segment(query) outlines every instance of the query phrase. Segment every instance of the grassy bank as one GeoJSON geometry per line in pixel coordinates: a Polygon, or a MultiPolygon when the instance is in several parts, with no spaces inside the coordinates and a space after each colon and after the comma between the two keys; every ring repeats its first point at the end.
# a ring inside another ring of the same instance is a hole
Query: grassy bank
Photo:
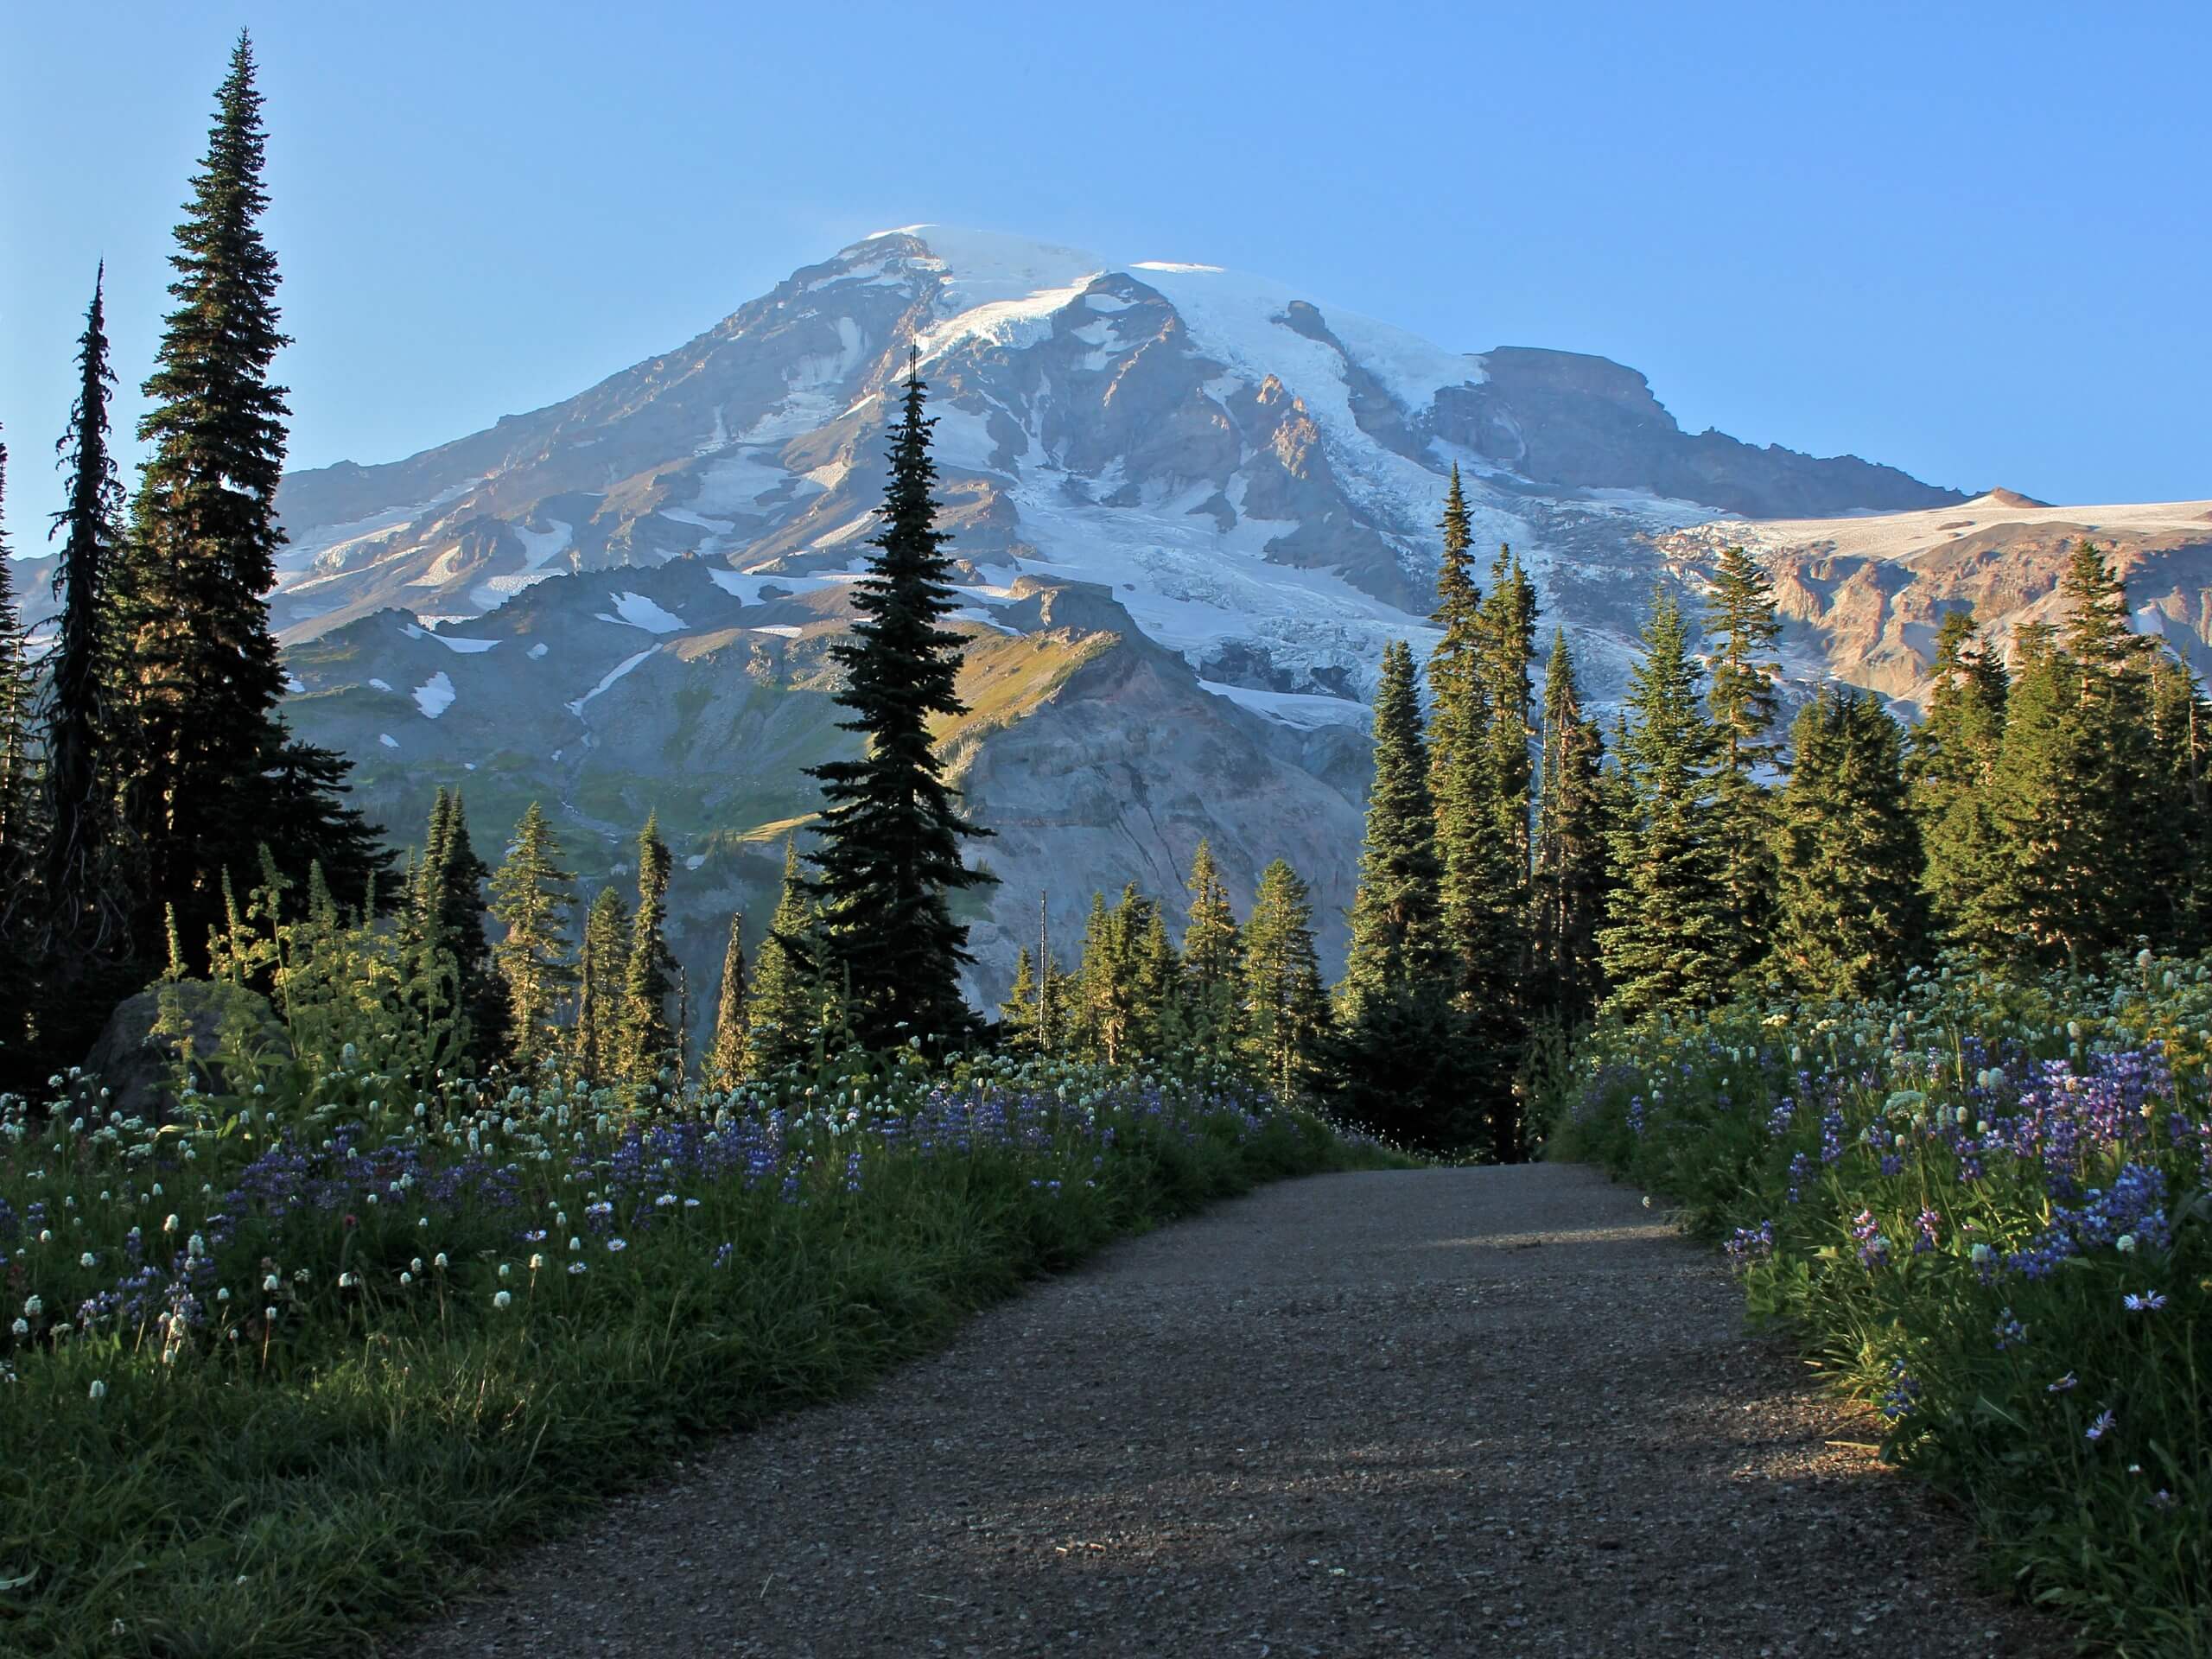
{"type": "Polygon", "coordinates": [[[461,1083],[420,1096],[359,1066],[271,1076],[166,1129],[103,1118],[93,1090],[48,1122],[16,1112],[0,1135],[0,1649],[35,1654],[300,1655],[352,1647],[450,1592],[493,1545],[529,1536],[709,1434],[849,1390],[942,1342],[969,1312],[1111,1240],[1270,1179],[1389,1160],[1303,1115],[1275,1110],[1230,1076],[1141,1077],[1066,1065],[983,1064],[936,1076],[914,1058],[636,1112],[611,1095],[559,1084],[496,1094],[461,1083]]]}
{"type": "Polygon", "coordinates": [[[1838,1381],[1881,1408],[1890,1425],[1885,1452],[1961,1496],[1978,1519],[1993,1571],[2024,1594],[2078,1620],[2090,1639],[2131,1656],[2212,1654],[2212,1126],[2207,1065],[2212,994],[2205,964],[2145,957],[2107,976],[2018,982],[1959,969],[1921,979],[1891,1002],[1809,1007],[1737,1005],[1700,1018],[1601,1028],[1585,1042],[1551,1102],[1553,1155],[1592,1160],[1681,1204],[1692,1227],[1728,1249],[1755,1310],[1786,1323],[1838,1381]]]}

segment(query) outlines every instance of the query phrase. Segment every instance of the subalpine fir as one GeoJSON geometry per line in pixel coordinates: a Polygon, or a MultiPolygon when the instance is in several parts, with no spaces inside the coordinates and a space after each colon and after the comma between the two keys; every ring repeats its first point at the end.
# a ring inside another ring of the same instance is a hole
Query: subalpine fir
{"type": "Polygon", "coordinates": [[[1262,872],[1243,934],[1243,984],[1246,1049],[1254,1065],[1283,1102],[1310,1096],[1319,1083],[1331,1028],[1331,1014],[1318,963],[1309,889],[1287,861],[1277,858],[1262,872]]]}
{"type": "Polygon", "coordinates": [[[747,1077],[750,1049],[746,981],[747,973],[743,939],[744,918],[741,912],[733,913],[717,993],[714,1031],[702,1070],[708,1088],[725,1091],[737,1088],[747,1077]]]}
{"type": "Polygon", "coordinates": [[[505,931],[493,950],[493,966],[507,997],[506,1026],[512,1063],[525,1077],[533,1078],[560,1044],[559,1014],[576,976],[568,956],[568,931],[575,899],[573,872],[560,868],[560,842],[538,804],[533,800],[517,827],[512,849],[490,880],[490,912],[505,931]]]}
{"type": "Polygon", "coordinates": [[[911,364],[890,454],[891,474],[867,575],[852,588],[858,617],[851,639],[831,649],[847,682],[836,700],[854,716],[841,724],[866,740],[863,757],[812,768],[825,800],[814,862],[831,981],[842,986],[853,1035],[866,1047],[888,1047],[916,1038],[946,1045],[965,1039],[975,1023],[957,983],[961,969],[972,963],[965,925],[952,916],[950,894],[995,884],[996,877],[963,862],[961,841],[989,833],[964,817],[932,741],[932,722],[967,712],[956,688],[963,639],[944,626],[957,606],[945,535],[937,528],[930,429],[918,366],[911,364]]]}
{"type": "Polygon", "coordinates": [[[1546,672],[1531,906],[1532,970],[1529,997],[1533,1016],[1562,1032],[1570,1032],[1592,1015],[1602,991],[1603,980],[1597,944],[1611,886],[1607,853],[1607,812],[1602,735],[1595,721],[1586,715],[1566,636],[1558,630],[1546,672]]]}
{"type": "Polygon", "coordinates": [[[614,1075],[638,1088],[651,1087],[681,1064],[677,1033],[670,1018],[670,1002],[677,989],[676,966],[666,941],[667,899],[672,862],[670,850],[658,833],[657,814],[649,814],[638,842],[638,899],[626,957],[614,1075]]]}
{"type": "Polygon", "coordinates": [[[1429,769],[1410,649],[1401,640],[1386,646],[1377,687],[1374,727],[1375,766],[1344,977],[1337,994],[1342,1047],[1336,1065],[1339,1109],[1377,1131],[1429,1147],[1452,1144],[1465,1132],[1465,1071],[1461,1020],[1453,1006],[1459,976],[1441,926],[1434,810],[1428,785],[1429,769]]]}
{"type": "Polygon", "coordinates": [[[1643,654],[1632,673],[1626,730],[1617,741],[1616,812],[1608,836],[1614,886],[1607,924],[1598,935],[1600,959],[1608,985],[1605,1007],[1629,1018],[1659,1008],[1688,1009],[1708,1004],[1723,994],[1735,973],[1738,943],[1723,883],[1723,855],[1711,803],[1718,744],[1704,710],[1686,626],[1678,603],[1663,589],[1656,593],[1643,634],[1643,654]]]}
{"type": "Polygon", "coordinates": [[[274,354],[287,341],[279,327],[277,264],[262,233],[265,138],[251,43],[241,34],[219,95],[215,121],[171,261],[178,278],[137,435],[151,448],[135,502],[119,590],[122,642],[115,655],[116,752],[125,778],[125,814],[142,872],[134,934],[157,938],[169,911],[189,954],[222,918],[223,876],[251,884],[264,843],[296,879],[318,861],[341,901],[359,903],[374,870],[361,861],[361,824],[334,803],[347,764],[335,753],[293,743],[277,714],[284,681],[265,607],[283,536],[275,504],[286,447],[286,392],[269,378],[274,354]],[[315,839],[333,825],[341,832],[335,845],[315,839]]]}
{"type": "Polygon", "coordinates": [[[1994,784],[2005,722],[2009,681],[2001,660],[1978,634],[1970,612],[1952,609],[1939,624],[1925,718],[1907,735],[1904,767],[1910,806],[1918,824],[1923,851],[1923,885],[1933,922],[1948,942],[1966,945],[1993,960],[2006,953],[2009,925],[1995,890],[2007,880],[2000,839],[1993,813],[1994,784]]]}
{"type": "Polygon", "coordinates": [[[1188,885],[1191,898],[1182,941],[1183,1006],[1187,1035],[1198,1052],[1221,1058],[1234,1053],[1241,1045],[1243,1034],[1242,969],[1243,944],[1229,896],[1208,842],[1201,840],[1193,855],[1188,885]]]}
{"type": "Polygon", "coordinates": [[[1896,986],[1925,944],[1925,915],[1918,826],[1908,805],[1902,769],[1904,733],[1872,694],[1830,684],[1802,709],[1790,728],[1791,770],[1776,805],[1777,926],[1768,972],[1791,997],[1865,998],[1896,986]]]}
{"type": "Polygon", "coordinates": [[[820,976],[821,948],[818,907],[801,873],[795,842],[787,837],[779,897],[766,936],[756,951],[750,987],[747,1015],[750,1074],[758,1075],[803,1062],[816,1052],[829,1004],[820,976]]]}
{"type": "Polygon", "coordinates": [[[90,982],[111,975],[128,963],[130,911],[111,695],[115,677],[115,595],[123,497],[110,447],[108,406],[113,385],[105,323],[103,266],[97,276],[79,350],[79,391],[60,449],[68,480],[66,507],[55,518],[54,532],[60,541],[53,581],[60,609],[43,714],[46,775],[42,974],[50,985],[82,997],[90,982]]]}
{"type": "Polygon", "coordinates": [[[1773,925],[1775,875],[1771,865],[1772,798],[1756,773],[1777,756],[1770,734],[1777,704],[1776,682],[1781,667],[1775,651],[1781,630],[1770,582],[1742,546],[1733,544],[1724,550],[1706,601],[1706,631],[1714,640],[1707,699],[1718,751],[1712,829],[1718,842],[1726,937],[1723,946],[1732,973],[1746,974],[1765,955],[1773,925]]]}

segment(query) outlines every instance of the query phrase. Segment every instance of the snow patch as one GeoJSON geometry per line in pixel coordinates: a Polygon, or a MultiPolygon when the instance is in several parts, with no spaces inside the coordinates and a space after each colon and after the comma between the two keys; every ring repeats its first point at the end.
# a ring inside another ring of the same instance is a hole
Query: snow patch
{"type": "Polygon", "coordinates": [[[379,734],[378,741],[381,745],[391,749],[397,750],[399,747],[397,740],[389,734],[379,734]]]}
{"type": "Polygon", "coordinates": [[[435,720],[448,709],[455,699],[455,690],[447,672],[441,670],[412,692],[412,696],[420,711],[425,718],[435,720]]]}
{"type": "Polygon", "coordinates": [[[695,871],[702,867],[706,861],[706,855],[702,854],[695,854],[685,856],[684,863],[685,869],[695,871]]]}
{"type": "Polygon", "coordinates": [[[569,702],[565,705],[572,713],[581,716],[585,706],[645,661],[657,653],[661,647],[657,644],[623,660],[601,678],[598,683],[581,698],[569,702]]]}
{"type": "Polygon", "coordinates": [[[681,618],[667,610],[648,597],[627,591],[616,595],[614,613],[598,613],[597,620],[626,624],[658,634],[678,632],[689,626],[681,618]]]}
{"type": "Polygon", "coordinates": [[[388,692],[391,691],[393,688],[385,680],[376,677],[372,677],[366,683],[372,687],[379,690],[388,692]]]}
{"type": "Polygon", "coordinates": [[[549,646],[545,642],[540,642],[531,646],[526,654],[531,660],[542,660],[548,653],[549,646]]]}

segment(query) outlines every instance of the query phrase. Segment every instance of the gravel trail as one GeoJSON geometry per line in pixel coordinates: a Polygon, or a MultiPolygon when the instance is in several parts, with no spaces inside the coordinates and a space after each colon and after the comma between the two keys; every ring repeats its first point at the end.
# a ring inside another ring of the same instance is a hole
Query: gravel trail
{"type": "Polygon", "coordinates": [[[977,1318],[944,1354],[898,1371],[866,1395],[709,1445],[664,1482],[618,1501],[569,1537],[510,1557],[486,1592],[392,1649],[412,1659],[496,1656],[2057,1656],[2071,1650],[2059,1630],[1973,1590],[1965,1525],[1871,1459],[1873,1423],[1815,1394],[1804,1369],[1774,1342],[1744,1335],[1738,1292],[1713,1258],[1587,1168],[1546,1166],[1332,1175],[1279,1185],[1107,1254],[977,1318]]]}

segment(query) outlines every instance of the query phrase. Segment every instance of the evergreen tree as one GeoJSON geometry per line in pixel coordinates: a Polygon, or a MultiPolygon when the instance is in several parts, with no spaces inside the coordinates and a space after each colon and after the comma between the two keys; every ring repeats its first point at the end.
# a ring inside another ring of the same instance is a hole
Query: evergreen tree
{"type": "Polygon", "coordinates": [[[1447,1145],[1465,1128],[1459,1105],[1465,1078],[1459,1019],[1452,1006],[1458,976],[1442,934],[1435,823],[1411,652],[1403,642],[1393,642],[1384,652],[1375,712],[1375,767],[1344,978],[1338,995],[1342,1049],[1338,1065],[1340,1110],[1376,1129],[1427,1146],[1447,1145]]]}
{"type": "Polygon", "coordinates": [[[1025,945],[1018,950],[1014,978],[1006,998],[1000,1005],[1000,1041],[1006,1048],[1033,1052],[1041,1048],[1039,1016],[1041,984],[1029,949],[1025,945]]]}
{"type": "Polygon", "coordinates": [[[1245,931],[1243,968],[1247,1045],[1255,1065],[1284,1103],[1300,1099],[1313,1090],[1329,1031],[1329,1009],[1314,946],[1311,899],[1306,885],[1286,861],[1278,857],[1262,873],[1245,931]]]}
{"type": "Polygon", "coordinates": [[[505,930],[493,950],[494,967],[507,997],[506,1024],[514,1065],[526,1077],[534,1077],[559,1045],[557,1014],[575,975],[567,958],[567,931],[574,901],[574,873],[561,868],[558,840],[537,803],[532,802],[517,827],[513,844],[491,880],[491,914],[505,930]]]}
{"type": "Polygon", "coordinates": [[[653,1084],[663,1071],[680,1063],[676,1034],[669,1021],[668,1001],[676,988],[674,960],[666,942],[667,897],[671,869],[671,854],[658,831],[657,814],[649,814],[638,848],[638,898],[626,963],[614,1072],[621,1080],[640,1087],[653,1084]]]}
{"type": "Polygon", "coordinates": [[[458,1011],[461,1024],[461,1052],[465,1064],[480,1067],[505,1054],[507,1042],[507,994],[494,969],[491,947],[485,931],[484,889],[493,873],[474,849],[467,825],[464,801],[457,790],[447,797],[441,790],[446,806],[442,818],[434,804],[432,841],[426,849],[423,880],[427,938],[452,956],[457,976],[458,1011]]]}
{"type": "Polygon", "coordinates": [[[98,964],[118,965],[129,956],[128,894],[124,885],[117,782],[111,770],[114,729],[107,697],[115,680],[113,600],[114,567],[119,556],[122,494],[110,449],[109,401],[113,384],[104,324],[104,264],[97,279],[79,350],[79,392],[59,449],[68,473],[67,505],[54,516],[53,532],[63,539],[52,581],[60,613],[45,709],[47,970],[62,983],[77,983],[98,964]]]}
{"type": "Polygon", "coordinates": [[[1609,834],[1615,889],[1607,923],[1598,934],[1600,958],[1609,988],[1605,1006],[1630,1017],[1657,1008],[1684,1009],[1707,1003],[1720,995],[1734,971],[1736,943],[1722,882],[1722,856],[1709,803],[1717,746],[1698,697],[1697,673],[1681,609],[1663,589],[1656,594],[1643,634],[1643,655],[1633,672],[1628,707],[1635,721],[1618,746],[1618,813],[1609,834]]]}
{"type": "Polygon", "coordinates": [[[31,767],[33,673],[13,586],[12,567],[4,524],[5,445],[0,443],[0,1088],[20,1091],[34,1085],[44,1071],[35,1002],[45,1002],[30,948],[31,884],[39,843],[33,819],[36,781],[31,767]]]}
{"type": "Polygon", "coordinates": [[[1418,988],[1426,991],[1449,981],[1438,899],[1440,869],[1427,755],[1410,649],[1402,641],[1393,641],[1383,652],[1374,716],[1374,767],[1345,976],[1341,991],[1344,1016],[1356,1027],[1365,1004],[1418,988]]]}
{"type": "Polygon", "coordinates": [[[1546,676],[1541,774],[1533,874],[1531,1003],[1535,1017],[1569,1032],[1592,1014],[1604,987],[1596,938],[1604,923],[1611,883],[1607,856],[1608,821],[1602,736],[1595,721],[1586,715],[1563,628],[1556,632],[1546,676]]]}
{"type": "Polygon", "coordinates": [[[912,1034],[945,1042],[960,1040],[975,1025],[958,986],[959,969],[971,963],[965,925],[952,918],[950,893],[995,884],[995,876],[963,865],[960,839],[988,833],[963,817],[931,738],[931,721],[965,713],[956,688],[962,637],[942,626],[958,603],[931,493],[936,474],[918,365],[910,365],[900,423],[889,454],[892,474],[868,575],[854,588],[855,638],[832,650],[848,680],[837,700],[855,715],[842,728],[863,734],[868,747],[862,759],[814,767],[826,801],[816,863],[831,963],[846,988],[854,1032],[868,1047],[890,1047],[912,1034]]]}
{"type": "Polygon", "coordinates": [[[1772,865],[1772,799],[1755,770],[1775,760],[1777,751],[1769,736],[1777,711],[1776,680],[1781,667],[1774,654],[1781,630],[1770,582],[1739,544],[1724,550],[1707,602],[1706,631],[1716,639],[1707,701],[1718,749],[1719,769],[1715,779],[1712,830],[1717,839],[1726,933],[1723,948],[1731,973],[1745,973],[1764,955],[1772,932],[1775,880],[1772,865]]]}
{"type": "Polygon", "coordinates": [[[2153,886],[2162,902],[2154,908],[2154,935],[2177,951],[2196,952],[2204,947],[2208,918],[2212,916],[2212,835],[2207,820],[2206,752],[2211,715],[2192,670],[2170,652],[2161,652],[2151,659],[2147,702],[2154,767],[2155,815],[2168,827],[2153,886]]]}
{"type": "Polygon", "coordinates": [[[757,1075],[802,1062],[812,1052],[828,1006],[819,972],[819,910],[799,870],[795,843],[787,838],[781,893],[766,935],[756,954],[748,1005],[748,1025],[752,1071],[757,1075]]]}
{"type": "Polygon", "coordinates": [[[1801,710],[1791,728],[1792,769],[1777,811],[1777,922],[1771,963],[1790,995],[1862,998],[1894,987],[1924,939],[1924,918],[1918,827],[1909,808],[1902,772],[1903,734],[1896,721],[1867,693],[1830,684],[1801,710]]]}
{"type": "Polygon", "coordinates": [[[1156,942],[1152,936],[1160,921],[1157,906],[1132,884],[1126,887],[1118,904],[1109,910],[1102,894],[1095,894],[1074,988],[1071,1039],[1078,1052],[1113,1065],[1158,1050],[1164,964],[1158,955],[1165,928],[1156,942]]]}
{"type": "Polygon", "coordinates": [[[277,712],[284,682],[264,603],[283,537],[275,506],[286,445],[285,390],[270,383],[268,371],[280,346],[276,263],[260,231],[265,137],[251,45],[241,34],[220,92],[210,141],[171,262],[179,276],[138,434],[150,446],[117,588],[122,641],[116,654],[118,748],[127,784],[124,806],[144,874],[136,937],[155,938],[165,911],[175,909],[184,939],[195,942],[222,919],[222,877],[251,880],[264,843],[296,874],[318,861],[342,898],[345,860],[314,840],[271,842],[272,819],[308,834],[343,812],[325,802],[280,800],[278,792],[344,774],[345,760],[328,752],[280,766],[289,741],[277,712]]]}
{"type": "Polygon", "coordinates": [[[579,956],[576,1007],[572,1038],[579,1075],[594,1086],[607,1086],[617,1081],[616,1068],[620,1050],[622,999],[626,980],[631,923],[620,893],[611,885],[599,891],[588,913],[579,956]]]}
{"type": "Polygon", "coordinates": [[[1180,956],[1167,931],[1164,914],[1159,904],[1148,902],[1148,913],[1138,946],[1138,988],[1144,1015],[1142,1052],[1155,1056],[1170,1053],[1184,1042],[1187,1035],[1180,956]]]}
{"type": "Polygon", "coordinates": [[[2009,681],[1999,660],[1978,636],[1970,613],[1953,609],[1939,624],[1926,716],[1907,738],[1904,772],[1924,851],[1923,887],[1933,920],[1946,936],[1992,958],[2004,955],[2008,943],[1998,888],[2007,879],[1991,806],[2005,719],[2009,681]]]}
{"type": "Polygon", "coordinates": [[[1243,1038],[1243,939],[1209,842],[1201,839],[1193,856],[1188,887],[1191,896],[1182,944],[1183,1002],[1189,1039],[1201,1053],[1222,1058],[1239,1050],[1243,1038]]]}
{"type": "MultiPolygon", "coordinates": [[[[38,785],[34,721],[37,680],[13,582],[13,569],[5,537],[4,520],[0,518],[0,918],[10,921],[9,938],[14,940],[16,923],[23,919],[19,906],[35,864],[41,841],[37,822],[38,785]]],[[[0,444],[0,511],[4,509],[6,448],[0,444]]]]}
{"type": "Polygon", "coordinates": [[[714,1036],[706,1060],[705,1080],[709,1089],[726,1092],[736,1089],[748,1076],[750,1046],[747,996],[746,966],[742,939],[742,912],[733,913],[718,992],[714,1036]]]}

